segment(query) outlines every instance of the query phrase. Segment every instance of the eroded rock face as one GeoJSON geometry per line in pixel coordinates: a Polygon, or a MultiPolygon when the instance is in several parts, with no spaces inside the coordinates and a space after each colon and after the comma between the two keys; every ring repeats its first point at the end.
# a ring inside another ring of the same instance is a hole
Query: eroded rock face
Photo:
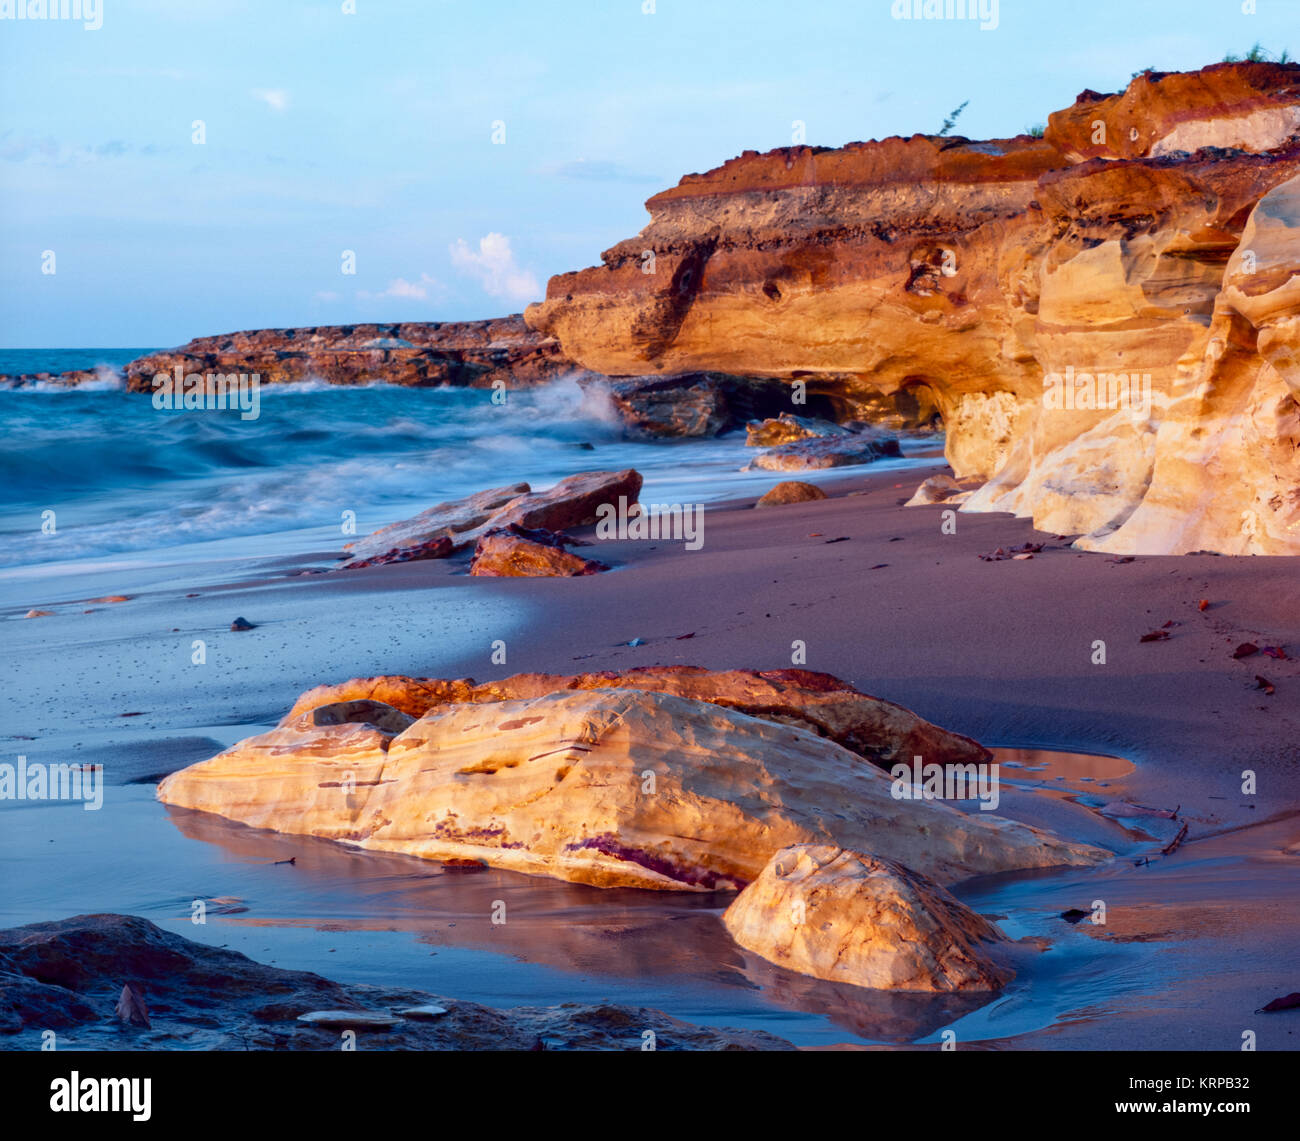
{"type": "Polygon", "coordinates": [[[617,472],[586,472],[567,477],[545,492],[532,492],[527,482],[488,490],[460,500],[441,503],[410,519],[399,521],[343,547],[352,557],[338,569],[350,569],[379,562],[407,561],[400,556],[414,548],[435,544],[442,538],[451,541],[451,553],[471,546],[488,531],[513,526],[561,531],[597,522],[597,509],[604,504],[616,505],[622,496],[632,505],[638,500],[643,477],[632,468],[617,472]]]}
{"type": "Polygon", "coordinates": [[[567,550],[564,537],[543,529],[527,529],[511,524],[504,528],[491,530],[479,538],[469,572],[472,576],[495,577],[573,577],[595,574],[609,569],[606,564],[579,556],[567,550]]]}
{"type": "Polygon", "coordinates": [[[487,703],[535,698],[559,692],[613,689],[647,690],[706,702],[779,723],[793,725],[829,739],[885,769],[899,762],[910,764],[915,755],[943,764],[983,764],[992,761],[992,754],[970,738],[933,725],[902,706],[863,693],[832,675],[799,669],[764,671],[733,670],[715,671],[693,666],[651,666],[573,675],[521,674],[478,685],[471,679],[412,678],[398,675],[353,679],[337,685],[320,685],[303,694],[280,725],[288,725],[302,714],[322,706],[358,700],[381,702],[416,718],[449,705],[487,703]]]}
{"type": "Polygon", "coordinates": [[[1211,313],[1203,358],[1172,387],[1167,414],[1153,433],[1148,483],[1138,505],[1115,526],[1079,540],[1084,548],[1132,555],[1155,549],[1176,554],[1209,548],[1227,554],[1298,554],[1300,547],[1300,175],[1266,194],[1252,211],[1238,246],[1232,253],[1211,313]]]}
{"type": "Polygon", "coordinates": [[[736,943],[785,968],[821,979],[875,989],[937,992],[998,990],[1015,974],[993,960],[987,949],[1004,939],[993,926],[931,880],[893,861],[825,845],[788,847],[775,854],[757,878],[736,897],[722,917],[736,943]]]}
{"type": "Polygon", "coordinates": [[[1263,152],[1283,145],[1300,130],[1300,72],[1294,66],[1250,61],[1213,66],[1191,73],[1143,72],[1136,76],[1124,92],[1109,96],[1086,90],[1071,108],[1051,114],[1045,136],[1072,163],[1094,158],[1119,159],[1158,157],[1210,147],[1263,152]]]}
{"type": "Polygon", "coordinates": [[[9,1048],[41,1048],[41,1033],[56,1028],[60,1049],[338,1050],[340,1028],[355,1027],[362,1042],[377,1048],[484,1050],[641,1050],[645,1031],[654,1032],[656,1050],[791,1049],[789,1042],[764,1032],[698,1027],[653,1010],[603,1003],[499,1010],[402,987],[340,984],[309,972],[287,970],[258,963],[237,952],[193,942],[137,916],[101,914],[0,930],[0,1030],[9,1048]],[[123,1030],[112,1012],[125,980],[150,1003],[152,1028],[123,1030]],[[303,1015],[326,1010],[336,1014],[312,1023],[300,1021],[303,1015]]]}
{"type": "Polygon", "coordinates": [[[825,843],[875,851],[945,882],[1011,869],[1100,862],[1108,853],[985,814],[966,815],[936,802],[893,799],[891,776],[833,742],[807,732],[702,702],[652,692],[620,689],[554,693],[529,700],[452,706],[430,713],[396,734],[365,724],[318,725],[319,710],[167,777],[157,794],[167,804],[210,812],[257,827],[342,841],[365,848],[437,860],[478,859],[496,867],[600,886],[699,891],[740,889],[756,878],[775,851],[794,844],[825,843]]]}
{"type": "Polygon", "coordinates": [[[801,382],[848,415],[884,413],[904,400],[942,415],[948,459],[957,477],[988,483],[961,506],[963,511],[1013,511],[1045,531],[1085,535],[1082,547],[1145,554],[1210,549],[1233,553],[1298,553],[1295,384],[1284,377],[1298,346],[1290,281],[1300,272],[1284,186],[1300,174],[1300,66],[1221,63],[1191,74],[1143,73],[1119,96],[1085,92],[1074,106],[1053,116],[1044,139],[970,140],[916,136],[826,150],[803,146],[741,156],[651,198],[649,227],[603,254],[603,266],[556,277],[525,319],[586,367],[610,373],[667,373],[713,369],[801,382]],[[645,249],[655,251],[656,274],[639,271],[645,249]]]}

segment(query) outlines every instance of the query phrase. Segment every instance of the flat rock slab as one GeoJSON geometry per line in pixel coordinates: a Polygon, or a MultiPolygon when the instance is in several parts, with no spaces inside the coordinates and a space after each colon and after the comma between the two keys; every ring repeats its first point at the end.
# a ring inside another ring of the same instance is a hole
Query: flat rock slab
{"type": "MultiPolygon", "coordinates": [[[[350,569],[396,561],[409,561],[412,552],[440,550],[439,539],[451,543],[449,554],[466,549],[491,530],[505,528],[512,524],[522,528],[561,531],[591,524],[598,520],[597,509],[606,504],[617,505],[622,496],[629,506],[638,501],[643,477],[633,469],[614,472],[586,472],[569,476],[544,492],[534,492],[526,482],[483,491],[460,500],[441,503],[407,520],[399,521],[345,546],[351,557],[335,569],[350,569]]],[[[421,557],[446,557],[443,553],[421,557]]]]}

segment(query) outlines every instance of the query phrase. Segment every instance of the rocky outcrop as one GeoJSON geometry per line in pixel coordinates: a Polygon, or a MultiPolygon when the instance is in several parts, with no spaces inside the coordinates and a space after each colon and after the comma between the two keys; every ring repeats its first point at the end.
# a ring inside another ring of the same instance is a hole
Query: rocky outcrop
{"type": "Polygon", "coordinates": [[[569,539],[544,529],[528,529],[511,524],[503,528],[490,530],[478,540],[469,573],[473,576],[488,577],[574,577],[595,574],[610,569],[606,564],[576,555],[566,549],[569,539]]]}
{"type": "Polygon", "coordinates": [[[800,481],[783,481],[772,488],[757,500],[754,507],[761,508],[827,499],[826,493],[815,485],[800,481]]]}
{"type": "Polygon", "coordinates": [[[439,540],[448,540],[451,549],[441,554],[428,554],[421,557],[440,557],[469,548],[489,531],[511,527],[562,531],[592,524],[598,520],[597,510],[608,503],[616,510],[621,497],[631,504],[637,503],[643,478],[635,470],[627,469],[617,472],[583,472],[565,478],[546,491],[533,492],[526,482],[480,492],[461,500],[440,503],[411,518],[394,523],[344,546],[351,558],[337,569],[352,569],[384,562],[409,561],[400,557],[414,548],[443,550],[439,540]]]}
{"type": "Polygon", "coordinates": [[[1052,116],[1045,137],[986,141],[920,136],[827,149],[803,146],[743,155],[649,199],[650,223],[641,234],[606,251],[600,267],[557,276],[524,318],[586,368],[619,375],[714,370],[782,379],[835,402],[842,418],[885,414],[904,419],[900,401],[941,414],[953,473],[988,484],[961,506],[963,511],[1013,511],[1045,531],[1083,535],[1083,548],[1133,553],[1300,553],[1296,394],[1295,251],[1291,181],[1300,174],[1300,66],[1241,62],[1184,74],[1143,73],[1119,96],[1084,92],[1074,106],[1052,116]]]}
{"type": "Polygon", "coordinates": [[[1108,96],[1085,90],[1071,108],[1050,114],[1045,137],[1073,164],[1094,158],[1125,159],[1174,155],[1210,148],[1264,152],[1283,146],[1300,131],[1300,104],[1296,100],[1300,72],[1295,67],[1262,61],[1213,66],[1191,73],[1147,71],[1137,74],[1124,92],[1108,96]]]}
{"type": "Polygon", "coordinates": [[[356,1030],[359,1045],[418,1050],[642,1050],[650,1040],[656,1050],[791,1049],[789,1042],[764,1032],[694,1026],[654,1010],[606,1003],[496,1009],[403,987],[337,983],[316,974],[261,965],[240,953],[187,940],[137,916],[100,914],[0,930],[0,1031],[11,1048],[46,1048],[42,1034],[55,1030],[59,1049],[338,1050],[343,1030],[356,1030]],[[112,1011],[122,986],[128,985],[149,1004],[151,1028],[123,1029],[112,1011]]]}
{"type": "Polygon", "coordinates": [[[375,382],[414,387],[458,386],[484,388],[500,383],[509,388],[525,387],[585,372],[564,356],[556,340],[529,329],[518,315],[495,319],[469,322],[373,324],[256,330],[198,338],[178,348],[149,355],[128,363],[124,371],[129,391],[154,392],[153,377],[159,373],[208,374],[257,373],[264,385],[310,380],[347,385],[375,382]]]}
{"type": "Polygon", "coordinates": [[[746,446],[763,447],[772,447],[794,442],[822,438],[836,438],[851,435],[851,430],[833,422],[816,418],[797,416],[786,411],[773,418],[750,422],[746,427],[746,446]]]}
{"type": "Polygon", "coordinates": [[[1003,940],[999,931],[937,884],[898,863],[832,846],[795,846],[776,853],[756,880],[738,895],[723,915],[725,925],[738,944],[785,968],[821,979],[875,989],[937,992],[998,990],[1012,978],[1014,973],[989,956],[989,947],[1003,940]]]}
{"type": "Polygon", "coordinates": [[[718,705],[780,724],[792,725],[829,739],[885,769],[919,755],[943,764],[985,764],[993,755],[972,739],[933,725],[902,706],[866,694],[828,674],[798,669],[763,671],[735,670],[714,671],[694,666],[653,666],[573,675],[521,674],[478,685],[473,679],[414,678],[395,675],[355,679],[336,685],[321,685],[302,694],[280,725],[286,725],[315,708],[360,700],[384,703],[415,719],[448,706],[529,699],[567,691],[634,689],[668,694],[718,705]]]}
{"type": "MultiPolygon", "coordinates": [[[[736,890],[754,880],[777,849],[796,844],[830,844],[878,853],[945,882],[1014,869],[1097,863],[1109,854],[985,813],[968,815],[934,801],[895,799],[890,775],[824,737],[708,703],[648,691],[604,689],[485,704],[458,704],[431,712],[398,732],[361,721],[338,722],[330,706],[321,707],[162,780],[157,797],[168,805],[210,812],[245,824],[435,860],[480,860],[495,867],[599,886],[695,891],[736,890]]],[[[347,717],[372,718],[370,711],[349,711],[347,717]]]]}
{"type": "Polygon", "coordinates": [[[154,377],[161,372],[174,379],[178,368],[183,375],[257,374],[262,385],[313,381],[346,386],[377,382],[408,387],[526,388],[564,378],[591,380],[589,372],[564,356],[556,339],[535,332],[517,315],[485,320],[457,322],[411,322],[250,330],[197,338],[177,348],[152,353],[127,363],[119,378],[110,368],[0,377],[0,387],[24,387],[40,383],[68,386],[102,385],[117,377],[131,392],[154,393],[154,377]]]}
{"type": "Polygon", "coordinates": [[[769,378],[734,377],[719,373],[694,373],[677,376],[651,376],[616,378],[587,378],[583,387],[604,393],[623,424],[625,437],[635,440],[712,437],[741,426],[753,416],[776,415],[791,402],[788,386],[769,378]]]}

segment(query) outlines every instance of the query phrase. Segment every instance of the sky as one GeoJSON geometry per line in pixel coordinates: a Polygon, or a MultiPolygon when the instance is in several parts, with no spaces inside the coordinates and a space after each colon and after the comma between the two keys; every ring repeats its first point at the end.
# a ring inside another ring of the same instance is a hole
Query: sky
{"type": "Polygon", "coordinates": [[[647,225],[644,200],[689,173],[710,169],[741,152],[791,145],[800,122],[808,143],[823,146],[938,130],[953,108],[967,102],[953,132],[975,138],[1011,136],[1039,124],[1085,89],[1120,91],[1135,71],[1194,69],[1253,46],[1300,55],[1300,0],[999,0],[995,20],[895,19],[895,0],[65,0],[88,5],[81,20],[14,19],[15,8],[46,0],[0,0],[0,347],[166,347],[200,336],[261,327],[482,318],[516,312],[543,295],[549,275],[598,263],[601,252],[647,225]]]}

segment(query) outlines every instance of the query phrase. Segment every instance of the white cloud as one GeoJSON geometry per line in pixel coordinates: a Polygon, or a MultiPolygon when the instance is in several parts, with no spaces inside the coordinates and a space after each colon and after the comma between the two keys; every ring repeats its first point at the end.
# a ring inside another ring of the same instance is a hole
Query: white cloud
{"type": "Polygon", "coordinates": [[[419,280],[411,281],[400,277],[391,281],[386,289],[380,292],[357,291],[357,299],[368,300],[387,299],[428,300],[431,291],[440,292],[443,288],[436,279],[427,273],[421,273],[419,280]]]}
{"type": "Polygon", "coordinates": [[[253,97],[265,103],[272,109],[281,113],[287,109],[289,98],[287,91],[280,89],[254,89],[251,93],[253,97]]]}
{"type": "Polygon", "coordinates": [[[422,274],[419,282],[410,282],[402,278],[397,278],[390,283],[384,295],[394,297],[421,299],[428,299],[428,286],[436,283],[432,277],[426,274],[422,274]]]}
{"type": "Polygon", "coordinates": [[[478,279],[483,290],[489,295],[514,300],[536,300],[542,293],[535,275],[529,270],[523,269],[516,264],[509,238],[493,231],[480,239],[477,253],[462,238],[450,247],[451,262],[458,270],[478,279]]]}
{"type": "Polygon", "coordinates": [[[334,291],[317,291],[314,295],[315,299],[324,302],[333,302],[340,300],[340,294],[334,291]]]}

